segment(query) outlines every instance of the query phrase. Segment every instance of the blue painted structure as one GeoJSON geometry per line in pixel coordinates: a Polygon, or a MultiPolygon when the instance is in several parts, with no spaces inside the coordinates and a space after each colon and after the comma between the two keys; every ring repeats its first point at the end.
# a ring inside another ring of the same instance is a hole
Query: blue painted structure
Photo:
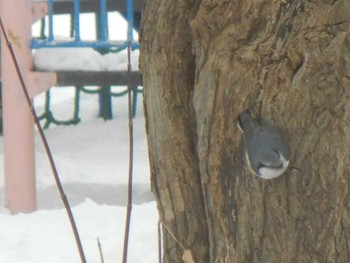
{"type": "MultiPolygon", "coordinates": [[[[137,31],[139,28],[141,14],[140,9],[140,5],[144,4],[145,0],[142,1],[138,0],[113,0],[118,6],[122,4],[126,7],[120,12],[127,21],[127,29],[125,33],[125,40],[121,41],[111,41],[108,37],[108,11],[107,0],[55,0],[48,0],[48,36],[41,39],[32,39],[31,44],[31,49],[48,48],[85,47],[93,48],[102,53],[108,52],[109,50],[118,51],[127,48],[130,40],[130,45],[132,49],[139,49],[139,43],[133,38],[134,20],[137,31]],[[71,40],[56,40],[54,36],[54,15],[58,12],[64,13],[68,11],[55,10],[55,4],[64,2],[74,6],[69,11],[73,20],[72,25],[71,40]],[[94,10],[89,11],[96,13],[97,21],[97,39],[94,41],[82,41],[80,35],[80,8],[82,4],[94,4],[94,10]],[[138,10],[134,10],[134,1],[138,4],[138,10]]],[[[103,119],[112,119],[112,110],[111,97],[126,94],[123,92],[113,93],[110,86],[102,85],[97,93],[99,94],[100,107],[99,114],[103,119]]],[[[50,110],[50,91],[48,91],[46,98],[46,106],[45,113],[40,117],[46,120],[46,127],[51,123],[62,124],[73,124],[79,122],[79,117],[75,112],[73,119],[68,121],[57,121],[50,110]]],[[[136,112],[137,93],[142,92],[137,86],[133,86],[133,116],[136,112]]],[[[76,84],[77,95],[81,91],[86,92],[83,86],[76,84]]],[[[76,102],[76,108],[80,104],[76,102]]]]}
{"type": "Polygon", "coordinates": [[[133,0],[122,0],[126,2],[126,12],[125,16],[128,24],[125,41],[111,41],[108,39],[107,28],[107,9],[106,0],[99,0],[99,18],[98,29],[99,35],[97,41],[82,41],[80,37],[80,20],[79,16],[80,12],[80,0],[74,0],[73,17],[73,31],[74,35],[72,41],[61,41],[55,40],[53,29],[54,22],[53,21],[53,15],[55,14],[54,5],[54,0],[48,0],[48,23],[49,33],[47,39],[33,39],[31,43],[31,49],[47,48],[54,47],[54,48],[63,47],[88,47],[98,49],[115,49],[119,50],[127,48],[129,39],[132,50],[133,49],[139,49],[139,42],[133,39],[133,0]]]}

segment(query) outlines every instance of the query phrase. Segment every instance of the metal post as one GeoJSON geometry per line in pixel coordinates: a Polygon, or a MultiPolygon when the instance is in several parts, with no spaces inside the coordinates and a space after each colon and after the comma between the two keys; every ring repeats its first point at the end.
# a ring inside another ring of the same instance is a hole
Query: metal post
{"type": "Polygon", "coordinates": [[[98,34],[98,40],[104,41],[108,41],[108,30],[107,11],[106,0],[100,0],[100,5],[99,20],[98,29],[99,27],[98,34]]]}
{"type": "Polygon", "coordinates": [[[49,30],[48,40],[50,41],[54,41],[53,23],[53,14],[54,10],[53,9],[53,0],[49,0],[48,3],[48,10],[49,30]]]}
{"type": "Polygon", "coordinates": [[[75,42],[79,42],[81,41],[80,34],[80,0],[74,0],[74,22],[73,20],[74,26],[74,34],[75,32],[74,38],[75,42]]]}
{"type": "Polygon", "coordinates": [[[128,23],[127,34],[127,38],[130,42],[131,41],[133,40],[133,0],[127,0],[127,19],[128,23]]]}
{"type": "MultiPolygon", "coordinates": [[[[12,213],[23,212],[33,212],[36,208],[35,176],[34,155],[34,138],[33,119],[22,91],[20,82],[16,73],[14,65],[4,40],[1,44],[2,67],[3,99],[4,147],[5,190],[5,205],[12,213]]],[[[31,6],[27,0],[1,0],[1,14],[6,30],[14,49],[23,74],[27,72],[31,69],[31,53],[28,47],[31,36],[30,26],[32,22],[31,13],[31,6]]]]}
{"type": "MultiPolygon", "coordinates": [[[[34,133],[33,117],[25,97],[10,53],[5,41],[1,41],[1,59],[3,114],[4,156],[5,190],[5,205],[12,213],[25,212],[31,212],[36,210],[35,169],[34,133]]],[[[23,0],[0,0],[0,15],[4,24],[5,30],[15,54],[23,76],[25,81],[28,85],[31,98],[45,90],[56,83],[56,75],[53,73],[45,73],[31,72],[32,64],[32,57],[29,45],[31,37],[31,26],[33,19],[39,19],[46,10],[40,2],[32,5],[31,1],[23,0]]]]}

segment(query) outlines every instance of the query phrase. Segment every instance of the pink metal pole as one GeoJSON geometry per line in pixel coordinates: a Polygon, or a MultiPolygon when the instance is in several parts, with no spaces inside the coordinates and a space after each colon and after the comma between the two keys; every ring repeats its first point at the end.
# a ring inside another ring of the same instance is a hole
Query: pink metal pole
{"type": "MultiPolygon", "coordinates": [[[[14,64],[7,47],[5,41],[1,41],[1,60],[2,81],[3,119],[4,151],[5,193],[5,204],[11,213],[26,212],[31,212],[36,210],[35,168],[34,133],[34,124],[32,116],[20,85],[21,85],[15,70],[14,64]]],[[[32,58],[29,43],[31,36],[32,14],[32,5],[30,0],[0,0],[0,12],[5,28],[7,34],[11,42],[23,75],[26,82],[32,94],[36,94],[36,90],[43,90],[32,85],[38,83],[42,86],[44,86],[45,81],[40,81],[38,74],[30,71],[32,67],[32,58]]],[[[46,75],[46,83],[54,83],[52,75],[46,75]]]]}
{"type": "MultiPolygon", "coordinates": [[[[21,85],[15,70],[14,65],[4,41],[2,41],[2,83],[3,91],[2,95],[3,103],[4,167],[5,171],[5,205],[12,213],[25,212],[31,212],[36,210],[35,168],[34,149],[34,137],[33,120],[20,85],[21,85]]],[[[28,47],[31,34],[30,28],[31,24],[31,8],[30,1],[22,0],[13,0],[11,1],[1,0],[1,16],[13,47],[23,74],[25,78],[31,67],[31,55],[28,47]]]]}

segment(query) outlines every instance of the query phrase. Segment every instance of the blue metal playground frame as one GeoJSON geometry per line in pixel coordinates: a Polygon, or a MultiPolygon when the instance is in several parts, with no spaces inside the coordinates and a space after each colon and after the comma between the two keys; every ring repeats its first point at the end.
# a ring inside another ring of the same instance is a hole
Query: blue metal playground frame
{"type": "MultiPolygon", "coordinates": [[[[127,48],[130,40],[130,45],[131,49],[139,49],[139,44],[137,40],[134,40],[133,34],[134,26],[134,18],[135,22],[136,30],[139,24],[139,17],[134,17],[133,0],[114,0],[114,4],[119,4],[124,6],[122,13],[127,22],[127,29],[125,33],[125,40],[119,41],[111,41],[108,37],[108,13],[107,0],[102,0],[88,1],[91,3],[93,2],[96,10],[92,11],[96,14],[98,19],[96,22],[97,39],[93,41],[85,41],[80,38],[80,23],[81,5],[84,0],[48,0],[48,17],[47,22],[48,32],[46,37],[38,39],[32,38],[30,46],[33,49],[48,48],[66,48],[71,47],[82,48],[80,47],[92,48],[103,51],[104,50],[119,51],[127,48]],[[57,10],[54,10],[55,3],[64,2],[69,3],[73,8],[68,12],[72,17],[71,33],[72,38],[68,40],[56,40],[54,34],[54,17],[57,13],[57,10]]],[[[125,94],[125,92],[117,93],[112,93],[109,87],[104,86],[99,92],[98,90],[100,106],[99,115],[105,119],[112,119],[111,96],[121,96],[121,94],[125,94]]],[[[51,123],[70,124],[79,123],[79,117],[75,116],[72,121],[61,121],[55,120],[49,108],[50,106],[50,91],[47,91],[47,104],[45,113],[41,117],[42,119],[46,119],[47,121],[45,125],[47,126],[51,123]]],[[[133,87],[133,117],[136,113],[136,109],[137,93],[143,91],[137,87],[133,87]]],[[[81,88],[76,87],[77,91],[81,91],[86,92],[84,88],[80,87],[81,88]]]]}
{"type": "Polygon", "coordinates": [[[54,36],[53,28],[54,24],[53,20],[54,12],[54,0],[48,0],[48,25],[49,31],[47,39],[32,39],[31,44],[32,49],[46,48],[73,47],[88,47],[98,49],[114,49],[121,50],[127,48],[129,40],[132,49],[139,49],[139,42],[133,39],[133,0],[122,0],[126,2],[126,18],[128,26],[127,27],[126,37],[125,41],[111,41],[108,39],[107,26],[107,9],[106,0],[98,0],[100,5],[99,16],[99,35],[96,41],[82,41],[80,37],[80,20],[79,16],[80,12],[80,0],[74,0],[73,17],[73,28],[74,36],[72,40],[68,41],[56,40],[54,36]]]}

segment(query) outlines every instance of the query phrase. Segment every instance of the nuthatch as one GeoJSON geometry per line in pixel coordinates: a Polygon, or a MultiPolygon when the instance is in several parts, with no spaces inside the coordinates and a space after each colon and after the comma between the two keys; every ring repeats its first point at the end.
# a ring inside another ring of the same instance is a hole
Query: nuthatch
{"type": "Polygon", "coordinates": [[[272,179],[279,176],[285,172],[289,164],[290,150],[288,145],[277,132],[276,130],[272,128],[269,124],[263,121],[259,121],[255,120],[249,110],[246,110],[239,114],[237,124],[243,134],[245,147],[246,159],[250,170],[256,175],[265,179],[272,179]]]}

